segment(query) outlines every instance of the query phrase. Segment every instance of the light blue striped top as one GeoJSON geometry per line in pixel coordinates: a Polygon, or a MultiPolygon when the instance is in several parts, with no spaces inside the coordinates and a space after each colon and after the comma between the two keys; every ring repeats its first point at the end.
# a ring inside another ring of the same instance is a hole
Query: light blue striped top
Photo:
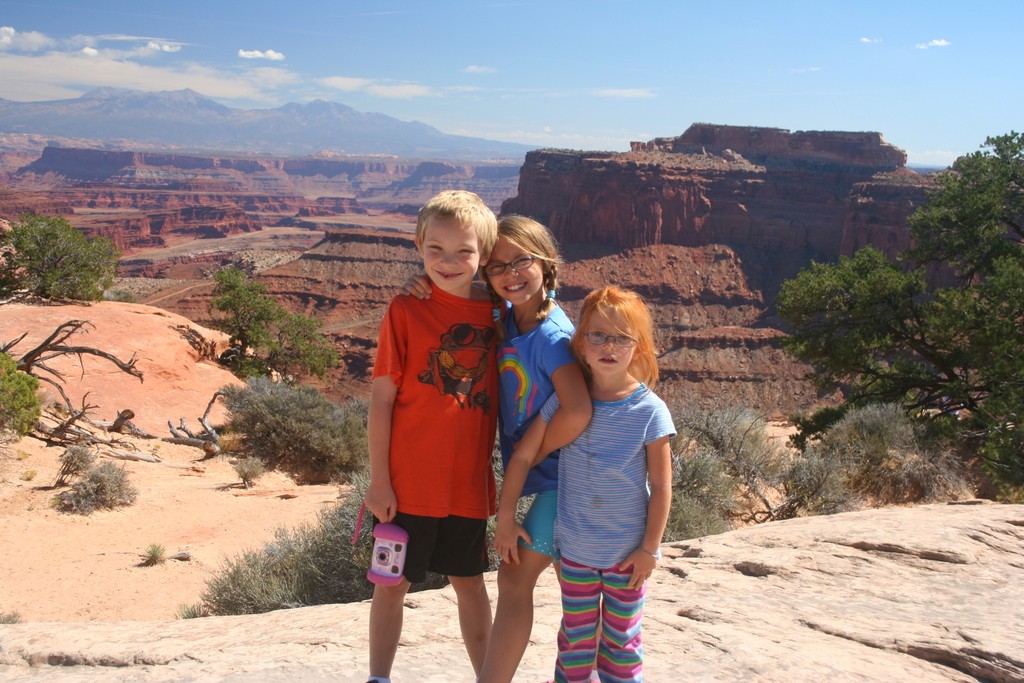
{"type": "MultiPolygon", "coordinates": [[[[647,475],[646,445],[662,437],[676,433],[667,404],[643,384],[629,396],[616,402],[593,401],[594,412],[588,427],[576,440],[562,449],[559,462],[558,502],[555,529],[555,539],[561,555],[576,563],[600,569],[614,567],[640,546],[644,535],[650,493],[647,475]]],[[[543,419],[549,422],[558,406],[556,393],[546,403],[541,412],[543,419]]]]}

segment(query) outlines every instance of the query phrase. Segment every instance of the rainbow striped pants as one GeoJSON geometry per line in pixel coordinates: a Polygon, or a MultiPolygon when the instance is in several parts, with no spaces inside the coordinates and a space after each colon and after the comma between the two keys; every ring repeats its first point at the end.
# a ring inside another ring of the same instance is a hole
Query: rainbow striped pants
{"type": "Polygon", "coordinates": [[[556,683],[586,683],[595,664],[602,683],[622,683],[642,681],[641,623],[646,583],[638,589],[627,589],[632,570],[623,571],[618,566],[608,569],[595,569],[571,562],[563,557],[561,561],[560,581],[563,615],[558,638],[558,654],[555,675],[556,683]]]}

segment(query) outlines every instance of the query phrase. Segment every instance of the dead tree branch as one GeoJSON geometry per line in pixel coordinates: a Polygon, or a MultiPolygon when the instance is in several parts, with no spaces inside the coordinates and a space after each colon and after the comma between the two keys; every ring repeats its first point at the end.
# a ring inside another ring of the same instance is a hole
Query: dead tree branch
{"type": "MultiPolygon", "coordinates": [[[[134,354],[126,361],[120,359],[108,352],[92,347],[65,344],[68,339],[79,332],[86,332],[88,327],[95,327],[87,320],[69,320],[58,326],[46,339],[17,359],[17,368],[54,387],[61,396],[69,410],[73,410],[71,402],[61,386],[64,382],[64,374],[46,364],[51,359],[67,355],[77,355],[84,371],[82,356],[91,355],[107,360],[123,371],[143,381],[143,373],[136,368],[137,359],[134,354]]],[[[10,354],[12,349],[26,337],[26,333],[0,347],[0,351],[10,354]]]]}

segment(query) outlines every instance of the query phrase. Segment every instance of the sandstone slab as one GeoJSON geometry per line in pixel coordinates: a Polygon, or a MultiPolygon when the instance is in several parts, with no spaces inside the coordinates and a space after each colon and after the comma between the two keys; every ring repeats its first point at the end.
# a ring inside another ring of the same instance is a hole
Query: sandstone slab
{"type": "MultiPolygon", "coordinates": [[[[857,681],[1022,681],[1024,672],[1024,506],[978,503],[871,510],[773,523],[665,546],[663,562],[650,587],[645,619],[646,678],[650,681],[852,682],[857,681]]],[[[258,615],[165,622],[77,623],[30,623],[0,626],[0,676],[7,680],[202,681],[365,681],[367,603],[310,607],[258,615]]],[[[396,682],[473,681],[460,639],[451,589],[410,594],[394,676],[396,682]]],[[[550,676],[559,612],[557,587],[551,571],[541,577],[533,639],[515,681],[541,681],[550,676]]],[[[494,575],[488,576],[489,590],[495,595],[494,575]]]]}

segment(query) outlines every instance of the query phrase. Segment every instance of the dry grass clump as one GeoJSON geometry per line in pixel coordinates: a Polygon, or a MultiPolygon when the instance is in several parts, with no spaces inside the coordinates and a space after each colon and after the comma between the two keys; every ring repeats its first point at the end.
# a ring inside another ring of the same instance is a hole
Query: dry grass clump
{"type": "Polygon", "coordinates": [[[88,471],[80,480],[74,483],[69,491],[63,492],[56,497],[56,508],[63,512],[86,515],[92,514],[96,509],[112,509],[134,503],[139,491],[129,482],[125,469],[109,462],[104,462],[88,471]]]}

